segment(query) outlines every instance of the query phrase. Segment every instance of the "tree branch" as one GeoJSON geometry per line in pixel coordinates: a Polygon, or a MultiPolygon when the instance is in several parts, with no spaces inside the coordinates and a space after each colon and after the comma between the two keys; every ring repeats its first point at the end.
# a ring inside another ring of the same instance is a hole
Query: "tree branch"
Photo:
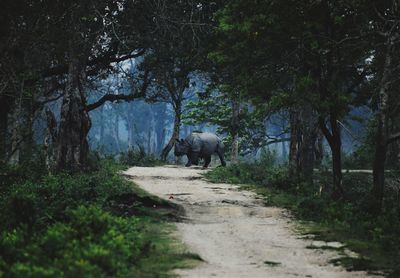
{"type": "Polygon", "coordinates": [[[266,145],[267,146],[273,144],[284,142],[290,142],[290,138],[281,138],[279,139],[275,139],[267,142],[266,145]]]}
{"type": "MultiPolygon", "coordinates": [[[[92,59],[92,60],[87,61],[86,65],[89,66],[93,66],[101,64],[105,64],[116,63],[124,61],[130,59],[136,58],[144,55],[146,51],[145,49],[141,49],[140,51],[130,54],[125,55],[118,57],[113,56],[115,55],[106,55],[92,59]]],[[[50,68],[42,72],[40,78],[47,78],[53,76],[62,75],[67,73],[68,71],[68,65],[63,64],[65,65],[58,65],[50,68]]],[[[34,79],[27,80],[28,85],[29,84],[33,84],[38,81],[39,78],[34,79]]]]}
{"type": "Polygon", "coordinates": [[[150,81],[148,77],[149,73],[147,70],[144,75],[144,80],[142,86],[139,91],[132,92],[132,93],[127,95],[123,94],[107,94],[103,96],[97,101],[91,104],[87,105],[87,111],[91,111],[99,107],[108,101],[113,102],[118,100],[131,101],[138,98],[144,97],[147,89],[150,83],[150,81]]]}

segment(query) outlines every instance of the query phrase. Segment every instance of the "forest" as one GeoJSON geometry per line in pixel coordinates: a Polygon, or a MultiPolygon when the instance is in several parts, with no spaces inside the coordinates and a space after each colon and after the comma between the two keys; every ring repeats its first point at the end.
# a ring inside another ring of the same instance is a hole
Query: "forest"
{"type": "MultiPolygon", "coordinates": [[[[344,243],[336,251],[351,250],[359,255],[332,259],[329,263],[345,269],[343,277],[361,271],[366,275],[400,277],[400,5],[397,0],[218,0],[214,1],[192,0],[1,0],[0,21],[0,277],[176,277],[175,269],[194,268],[209,260],[172,236],[185,211],[194,219],[187,204],[180,199],[185,193],[174,194],[167,190],[152,191],[141,185],[137,177],[149,173],[165,179],[163,169],[182,169],[175,175],[197,171],[195,176],[176,178],[194,184],[200,177],[210,183],[227,184],[241,192],[253,192],[262,199],[265,207],[278,207],[290,212],[303,234],[312,234],[315,240],[344,243]],[[219,167],[219,160],[212,158],[210,170],[184,166],[187,158],[175,156],[174,145],[193,133],[216,133],[225,145],[226,167],[219,167]]],[[[270,277],[286,277],[277,274],[286,264],[267,260],[270,277]]],[[[222,205],[237,205],[222,199],[222,205]]]]}

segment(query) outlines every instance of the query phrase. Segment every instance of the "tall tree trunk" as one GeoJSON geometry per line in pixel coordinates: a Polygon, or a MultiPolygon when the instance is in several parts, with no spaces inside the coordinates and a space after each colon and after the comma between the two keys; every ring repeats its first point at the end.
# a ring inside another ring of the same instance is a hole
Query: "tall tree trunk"
{"type": "Polygon", "coordinates": [[[162,130],[158,130],[157,145],[158,153],[161,152],[162,152],[163,146],[165,140],[166,134],[166,128],[164,127],[162,128],[160,129],[162,130]]]}
{"type": "Polygon", "coordinates": [[[392,62],[392,43],[389,39],[387,43],[387,47],[385,56],[385,60],[382,77],[380,83],[377,118],[378,122],[377,130],[375,138],[375,152],[373,164],[373,187],[371,191],[371,210],[375,213],[380,213],[382,209],[384,192],[385,174],[385,165],[387,153],[388,135],[388,117],[387,112],[389,96],[388,92],[390,84],[390,78],[392,62]]]}
{"type": "Polygon", "coordinates": [[[162,102],[160,109],[157,114],[157,118],[155,127],[156,131],[156,146],[157,144],[156,152],[159,153],[162,151],[163,146],[165,139],[165,135],[166,131],[165,126],[165,121],[167,114],[167,105],[163,103],[162,102]]]}
{"type": "Polygon", "coordinates": [[[57,125],[54,114],[53,113],[48,107],[46,110],[46,118],[47,126],[45,130],[44,139],[45,164],[47,169],[50,170],[53,165],[54,152],[54,148],[56,143],[57,137],[57,125]]]}
{"type": "Polygon", "coordinates": [[[342,145],[340,128],[338,124],[338,119],[335,111],[331,111],[329,115],[329,119],[331,131],[327,128],[323,119],[320,119],[320,128],[328,142],[331,150],[332,158],[332,176],[333,180],[332,197],[335,199],[342,199],[344,196],[344,192],[342,184],[342,174],[341,151],[341,145],[342,145]]]}
{"type": "Polygon", "coordinates": [[[34,142],[34,119],[35,121],[37,111],[35,111],[34,105],[35,101],[35,97],[34,93],[31,97],[31,98],[27,104],[27,107],[25,108],[26,112],[25,124],[23,134],[24,138],[23,139],[24,143],[23,147],[23,160],[31,160],[33,154],[34,142]]]}
{"type": "Polygon", "coordinates": [[[338,125],[336,119],[335,122],[334,127],[332,127],[333,143],[331,147],[332,153],[332,158],[333,180],[333,195],[334,199],[340,199],[344,196],[344,192],[342,184],[342,174],[341,151],[341,140],[340,129],[338,125]]]}
{"type": "Polygon", "coordinates": [[[232,124],[231,122],[232,128],[232,137],[231,158],[231,163],[236,165],[239,161],[239,124],[240,102],[237,100],[233,100],[232,103],[232,124]]]}
{"type": "Polygon", "coordinates": [[[104,117],[104,108],[103,105],[100,109],[100,122],[99,139],[99,145],[102,145],[102,143],[104,139],[105,130],[104,117]]]}
{"type": "Polygon", "coordinates": [[[86,107],[86,99],[83,91],[82,82],[84,82],[81,70],[80,60],[72,50],[70,54],[69,68],[65,93],[63,99],[61,111],[60,123],[58,140],[57,159],[57,168],[61,170],[66,170],[72,172],[76,172],[86,168],[87,157],[89,148],[87,140],[87,135],[91,125],[89,116],[86,107]]]}
{"type": "Polygon", "coordinates": [[[299,175],[301,179],[309,183],[313,183],[313,175],[315,152],[315,143],[317,135],[318,125],[317,119],[313,112],[313,108],[307,104],[302,107],[300,115],[301,123],[301,140],[299,148],[299,156],[298,163],[299,175]]]}
{"type": "MultiPolygon", "coordinates": [[[[284,161],[285,162],[288,156],[286,142],[284,141],[281,142],[282,152],[282,161],[284,161]]],[[[283,134],[280,138],[281,139],[283,140],[284,138],[283,134]]]]}
{"type": "Polygon", "coordinates": [[[22,133],[23,119],[22,111],[23,101],[23,85],[18,96],[15,102],[14,109],[11,118],[12,127],[11,140],[11,147],[8,162],[11,165],[18,165],[20,161],[21,155],[21,148],[23,137],[22,133]]]}
{"type": "Polygon", "coordinates": [[[152,150],[151,150],[152,148],[151,143],[152,135],[152,131],[149,127],[147,134],[147,154],[150,154],[152,150]]]}
{"type": "Polygon", "coordinates": [[[293,179],[297,179],[298,177],[298,160],[299,150],[298,146],[299,146],[300,137],[299,133],[300,131],[299,122],[300,122],[298,110],[293,109],[289,112],[290,134],[289,159],[289,176],[293,179]]]}
{"type": "Polygon", "coordinates": [[[175,109],[175,114],[173,130],[171,137],[167,144],[163,149],[161,153],[161,159],[165,162],[167,158],[169,153],[173,147],[176,139],[179,139],[180,128],[181,120],[181,113],[182,113],[180,105],[176,105],[175,109]]]}
{"type": "Polygon", "coordinates": [[[231,163],[234,164],[238,164],[239,160],[239,136],[238,132],[235,132],[233,135],[232,143],[231,156],[231,163]]]}
{"type": "Polygon", "coordinates": [[[121,152],[120,142],[119,133],[119,117],[117,113],[115,117],[115,122],[112,128],[112,131],[113,135],[116,145],[117,152],[121,152]]]}
{"type": "Polygon", "coordinates": [[[2,96],[1,98],[0,96],[0,162],[5,162],[6,160],[7,144],[8,130],[8,126],[7,122],[8,122],[9,109],[9,105],[8,100],[6,97],[2,96]]]}
{"type": "Polygon", "coordinates": [[[373,187],[371,191],[371,211],[375,213],[380,213],[382,208],[383,202],[384,191],[385,175],[385,165],[387,150],[386,138],[384,130],[385,128],[384,117],[378,116],[378,128],[376,136],[374,160],[373,163],[373,187]]]}
{"type": "Polygon", "coordinates": [[[323,138],[323,133],[320,131],[318,131],[317,136],[315,147],[315,166],[319,168],[320,166],[321,168],[323,158],[324,158],[323,138]]]}
{"type": "Polygon", "coordinates": [[[154,113],[152,107],[149,110],[150,116],[147,139],[148,140],[147,145],[147,152],[148,154],[152,154],[154,151],[154,139],[153,141],[154,136],[153,136],[155,129],[155,120],[154,113]]]}
{"type": "Polygon", "coordinates": [[[290,123],[291,131],[289,161],[289,173],[292,178],[299,179],[312,183],[313,181],[313,174],[315,150],[314,146],[318,127],[317,120],[310,105],[304,105],[304,106],[290,112],[290,123]]]}
{"type": "Polygon", "coordinates": [[[128,136],[128,150],[132,150],[134,145],[134,125],[130,116],[130,113],[127,113],[126,121],[128,136]]]}

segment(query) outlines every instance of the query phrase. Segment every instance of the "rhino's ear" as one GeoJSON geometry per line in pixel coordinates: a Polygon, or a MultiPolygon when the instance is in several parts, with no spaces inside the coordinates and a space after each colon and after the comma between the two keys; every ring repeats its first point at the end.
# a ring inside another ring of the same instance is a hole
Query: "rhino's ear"
{"type": "Polygon", "coordinates": [[[184,139],[180,139],[180,142],[183,143],[184,143],[184,139]]]}

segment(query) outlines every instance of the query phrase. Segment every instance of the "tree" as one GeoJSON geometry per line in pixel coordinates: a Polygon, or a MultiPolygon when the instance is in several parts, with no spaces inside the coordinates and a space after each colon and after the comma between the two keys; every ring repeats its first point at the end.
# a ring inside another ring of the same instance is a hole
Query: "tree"
{"type": "MultiPolygon", "coordinates": [[[[84,164],[87,153],[86,135],[90,126],[88,111],[95,109],[107,101],[130,100],[142,96],[142,90],[126,96],[110,94],[89,105],[86,102],[86,86],[92,78],[109,72],[113,63],[144,55],[144,49],[149,36],[142,36],[153,26],[144,11],[151,7],[144,1],[127,2],[125,3],[105,0],[95,2],[89,1],[9,1],[5,3],[4,29],[1,34],[5,43],[1,45],[5,55],[1,65],[4,84],[1,96],[12,107],[1,114],[3,134],[12,129],[11,143],[4,142],[1,146],[10,145],[10,156],[17,163],[23,134],[31,135],[32,118],[35,112],[41,110],[44,104],[60,97],[53,93],[60,91],[63,102],[59,132],[57,158],[58,168],[74,171],[84,164]],[[12,126],[6,126],[7,118],[13,118],[12,126]],[[11,74],[16,82],[9,82],[11,74]],[[28,132],[20,132],[25,125],[28,132]],[[2,65],[14,65],[6,68],[2,65]],[[63,137],[71,134],[71,138],[63,137]],[[14,42],[13,46],[7,42],[14,42]]],[[[141,88],[146,87],[146,80],[141,88]]]]}
{"type": "Polygon", "coordinates": [[[375,76],[376,116],[377,123],[375,137],[375,150],[373,164],[373,187],[371,193],[372,199],[371,210],[375,213],[380,213],[382,209],[385,183],[385,166],[389,145],[400,139],[400,135],[399,128],[396,124],[399,114],[399,104],[398,89],[399,81],[398,77],[399,71],[398,67],[400,50],[400,24],[399,7],[397,1],[377,2],[374,1],[370,6],[372,11],[369,27],[370,34],[375,38],[373,63],[376,69],[375,76]]]}
{"type": "Polygon", "coordinates": [[[367,56],[368,50],[365,43],[359,39],[362,35],[360,27],[355,22],[364,23],[365,17],[358,11],[359,2],[330,1],[326,0],[318,2],[286,0],[246,3],[239,1],[231,1],[218,15],[220,35],[213,58],[225,69],[230,78],[229,82],[238,88],[242,88],[253,99],[276,103],[283,109],[289,109],[292,130],[291,157],[303,156],[294,165],[300,163],[305,172],[301,174],[309,177],[312,173],[314,152],[313,147],[318,129],[318,125],[329,144],[332,154],[333,182],[332,195],[336,198],[343,198],[341,167],[341,135],[338,121],[342,119],[348,110],[360,84],[365,81],[365,72],[360,70],[359,66],[367,56]],[[298,144],[304,141],[303,148],[298,144]],[[303,120],[299,116],[306,116],[303,120]]]}
{"type": "Polygon", "coordinates": [[[165,161],[175,142],[179,137],[183,104],[190,94],[191,82],[190,84],[191,75],[201,68],[205,61],[205,50],[204,46],[207,42],[207,35],[210,31],[211,26],[212,13],[216,7],[216,3],[207,1],[189,1],[185,2],[179,1],[170,2],[170,9],[166,9],[164,5],[155,5],[155,12],[158,19],[156,23],[158,40],[154,42],[151,48],[151,52],[146,57],[143,66],[151,71],[153,83],[153,88],[146,99],[151,102],[160,101],[170,104],[174,112],[174,118],[173,131],[171,137],[161,153],[161,158],[165,161]]]}
{"type": "Polygon", "coordinates": [[[167,144],[163,149],[161,153],[161,159],[166,160],[167,157],[174,144],[175,140],[179,138],[182,110],[183,103],[187,97],[187,90],[189,87],[189,75],[193,69],[191,66],[187,67],[184,63],[183,59],[177,57],[173,58],[171,56],[169,62],[164,61],[155,63],[156,67],[153,67],[152,73],[155,83],[153,93],[149,93],[147,100],[151,102],[164,102],[170,104],[174,113],[174,119],[172,135],[167,144]]]}
{"type": "Polygon", "coordinates": [[[187,110],[183,117],[185,125],[196,125],[204,123],[217,126],[217,134],[226,135],[225,142],[231,152],[231,163],[237,163],[239,153],[246,154],[257,151],[260,148],[267,145],[284,141],[276,136],[272,136],[267,134],[264,122],[265,118],[264,114],[259,112],[255,107],[241,99],[239,94],[236,95],[236,99],[232,100],[231,88],[228,86],[218,86],[216,90],[210,85],[205,92],[199,92],[196,100],[190,100],[186,106],[187,110]]]}

